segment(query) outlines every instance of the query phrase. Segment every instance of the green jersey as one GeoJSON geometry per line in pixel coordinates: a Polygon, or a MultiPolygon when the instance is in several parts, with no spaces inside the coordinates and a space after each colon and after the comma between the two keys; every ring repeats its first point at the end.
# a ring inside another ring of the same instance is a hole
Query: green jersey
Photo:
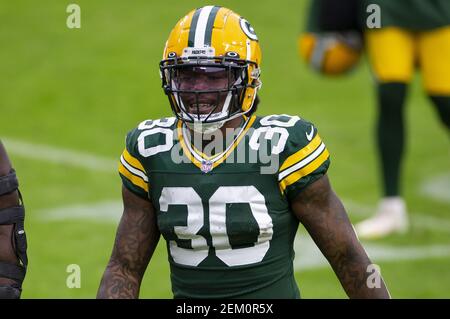
{"type": "Polygon", "coordinates": [[[124,186],[135,194],[152,202],[156,213],[159,230],[166,241],[171,272],[172,290],[175,298],[298,298],[300,294],[295,281],[293,267],[294,252],[293,245],[299,222],[291,210],[289,202],[307,186],[325,174],[329,166],[329,153],[313,125],[296,116],[280,115],[271,115],[263,117],[252,116],[243,120],[241,126],[232,134],[228,134],[224,150],[216,151],[214,156],[208,156],[199,151],[184,124],[174,118],[144,121],[127,135],[126,147],[120,159],[119,170],[124,186]]]}
{"type": "Polygon", "coordinates": [[[381,12],[381,26],[384,27],[394,26],[416,31],[429,30],[450,25],[450,0],[364,0],[365,6],[366,7],[371,4],[379,5],[381,12]]]}
{"type": "MultiPolygon", "coordinates": [[[[415,31],[423,31],[433,29],[450,25],[450,0],[359,0],[358,8],[354,13],[359,15],[358,22],[360,28],[365,28],[366,24],[366,20],[374,11],[366,12],[370,5],[378,5],[380,9],[381,23],[382,28],[393,26],[415,31]]],[[[321,32],[321,25],[327,24],[325,20],[331,19],[331,21],[336,21],[336,17],[324,15],[323,6],[328,6],[327,2],[332,0],[313,0],[310,4],[309,13],[307,21],[307,31],[312,32],[321,32]]],[[[346,12],[336,12],[336,14],[342,15],[346,12]]],[[[340,22],[346,26],[347,21],[340,22]]],[[[348,20],[352,18],[345,15],[348,20]]]]}

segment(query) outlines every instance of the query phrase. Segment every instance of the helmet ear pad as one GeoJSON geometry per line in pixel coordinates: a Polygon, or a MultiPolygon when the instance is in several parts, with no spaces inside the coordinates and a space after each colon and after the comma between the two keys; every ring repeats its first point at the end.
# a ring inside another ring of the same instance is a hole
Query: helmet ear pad
{"type": "Polygon", "coordinates": [[[249,111],[252,107],[254,103],[255,97],[256,99],[257,88],[248,87],[244,93],[243,91],[244,97],[242,105],[242,110],[245,112],[249,111]]]}
{"type": "Polygon", "coordinates": [[[260,70],[258,65],[250,63],[248,67],[247,72],[244,79],[245,83],[251,83],[247,86],[246,86],[242,93],[241,99],[242,99],[240,104],[242,111],[246,113],[246,114],[254,112],[253,108],[257,95],[258,90],[261,88],[262,84],[260,77],[260,70]]]}

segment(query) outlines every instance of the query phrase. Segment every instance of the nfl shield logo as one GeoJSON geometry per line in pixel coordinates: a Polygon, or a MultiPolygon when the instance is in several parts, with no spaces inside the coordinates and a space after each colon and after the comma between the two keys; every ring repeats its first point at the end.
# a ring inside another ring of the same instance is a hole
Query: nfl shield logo
{"type": "Polygon", "coordinates": [[[202,162],[201,167],[201,171],[205,173],[207,173],[211,171],[212,169],[212,162],[210,161],[205,160],[203,161],[202,162]]]}

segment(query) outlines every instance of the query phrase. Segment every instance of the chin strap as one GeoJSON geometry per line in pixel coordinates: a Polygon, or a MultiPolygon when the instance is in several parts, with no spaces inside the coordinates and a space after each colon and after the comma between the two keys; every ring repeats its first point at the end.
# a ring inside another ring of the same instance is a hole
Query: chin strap
{"type": "Polygon", "coordinates": [[[0,277],[14,280],[18,284],[7,286],[0,286],[0,298],[20,298],[21,288],[26,272],[28,263],[27,250],[27,241],[24,226],[25,210],[21,193],[18,189],[19,186],[15,171],[13,169],[10,174],[0,177],[0,196],[10,193],[14,191],[18,191],[21,205],[17,206],[0,209],[0,225],[13,225],[13,232],[11,240],[17,257],[19,261],[19,264],[0,262],[0,277]]]}

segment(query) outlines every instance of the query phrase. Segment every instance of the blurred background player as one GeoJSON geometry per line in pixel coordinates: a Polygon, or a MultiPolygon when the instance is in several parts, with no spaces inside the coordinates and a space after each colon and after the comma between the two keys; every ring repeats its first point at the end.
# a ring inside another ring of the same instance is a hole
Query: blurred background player
{"type": "MultiPolygon", "coordinates": [[[[363,30],[369,61],[374,75],[377,95],[378,113],[376,128],[377,149],[379,153],[383,195],[374,216],[356,225],[357,232],[361,238],[375,238],[398,232],[406,232],[409,224],[405,202],[401,194],[400,180],[405,141],[404,107],[408,86],[413,76],[415,68],[420,69],[424,88],[436,110],[441,122],[447,131],[450,127],[450,0],[432,0],[428,1],[414,0],[348,0],[340,3],[340,9],[332,0],[317,0],[312,3],[308,29],[312,31],[322,31],[339,30],[363,30]],[[377,4],[381,10],[381,29],[369,29],[362,27],[367,16],[366,9],[369,4],[377,4]]],[[[356,64],[359,51],[344,41],[337,39],[333,45],[328,44],[321,47],[317,45],[324,36],[314,36],[314,33],[308,33],[300,39],[301,54],[316,68],[325,74],[341,74],[349,70],[356,64]],[[322,53],[323,58],[319,59],[320,53],[316,53],[314,58],[314,50],[322,53]],[[341,47],[347,48],[345,52],[341,47]]]]}
{"type": "Polygon", "coordinates": [[[358,233],[363,237],[378,237],[399,231],[406,231],[408,224],[406,206],[401,194],[400,180],[405,141],[404,105],[408,86],[413,76],[415,67],[420,69],[422,76],[422,82],[426,93],[430,98],[444,127],[448,131],[450,127],[450,0],[399,0],[395,1],[381,0],[370,0],[381,7],[382,29],[365,31],[367,49],[377,88],[377,98],[379,113],[377,121],[377,141],[380,157],[383,188],[383,197],[380,202],[377,211],[373,217],[356,225],[358,233]]]}
{"type": "Polygon", "coordinates": [[[26,236],[24,230],[24,208],[18,186],[18,182],[15,171],[13,170],[9,159],[5,149],[0,140],[0,299],[20,299],[22,283],[24,279],[27,265],[26,244],[26,236]]]}

